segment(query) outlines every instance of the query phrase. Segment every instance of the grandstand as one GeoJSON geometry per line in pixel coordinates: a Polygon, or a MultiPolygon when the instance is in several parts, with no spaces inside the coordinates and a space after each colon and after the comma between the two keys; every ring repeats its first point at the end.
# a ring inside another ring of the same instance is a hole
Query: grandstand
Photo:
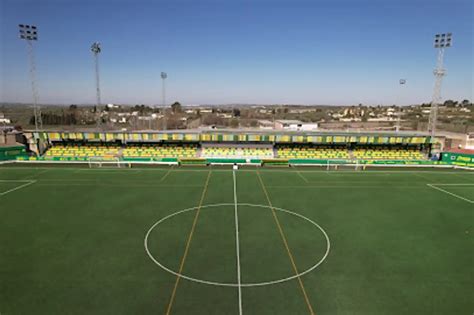
{"type": "Polygon", "coordinates": [[[18,156],[18,160],[25,161],[97,162],[101,160],[110,160],[130,166],[134,163],[183,164],[221,164],[232,163],[258,165],[314,165],[345,164],[351,167],[365,164],[378,165],[388,164],[393,165],[416,164],[426,166],[455,164],[459,166],[471,166],[472,162],[469,158],[455,157],[440,154],[439,148],[432,154],[432,139],[426,135],[414,133],[392,133],[388,132],[372,133],[291,132],[239,131],[197,131],[187,130],[183,132],[56,132],[52,131],[35,133],[25,132],[28,146],[29,156],[25,155],[18,156]],[[40,152],[37,156],[33,152],[40,152]]]}
{"type": "Polygon", "coordinates": [[[116,142],[112,143],[76,142],[64,141],[66,142],[53,142],[42,156],[46,159],[63,159],[74,160],[101,159],[150,160],[167,158],[178,159],[197,159],[195,158],[228,160],[237,159],[253,159],[270,160],[276,158],[286,160],[310,160],[375,161],[428,161],[428,154],[422,145],[353,145],[349,143],[345,145],[333,144],[318,144],[296,143],[289,144],[267,143],[242,143],[238,142],[222,143],[205,142],[201,143],[172,142],[124,143],[116,142]]]}
{"type": "Polygon", "coordinates": [[[275,157],[282,159],[306,159],[339,160],[343,159],[366,160],[427,160],[427,155],[417,146],[358,146],[354,147],[335,145],[307,145],[303,144],[281,145],[272,146],[267,144],[257,145],[228,144],[224,145],[214,144],[204,144],[200,147],[196,144],[169,144],[165,143],[149,144],[128,144],[124,145],[110,144],[92,144],[88,143],[76,144],[67,143],[65,144],[54,144],[45,152],[44,157],[49,158],[101,158],[105,159],[114,158],[195,158],[199,157],[206,158],[235,158],[258,159],[271,159],[275,157]]]}
{"type": "Polygon", "coordinates": [[[101,158],[105,159],[122,157],[127,159],[134,158],[142,159],[153,158],[176,158],[180,159],[205,158],[213,158],[271,159],[276,157],[280,159],[309,159],[332,160],[411,160],[427,160],[426,154],[418,147],[362,146],[353,148],[336,145],[332,146],[326,145],[321,146],[298,144],[277,146],[267,145],[250,145],[234,144],[218,145],[207,144],[200,146],[196,144],[137,144],[115,145],[101,145],[85,143],[81,144],[56,144],[50,147],[44,154],[44,158],[101,158]]]}

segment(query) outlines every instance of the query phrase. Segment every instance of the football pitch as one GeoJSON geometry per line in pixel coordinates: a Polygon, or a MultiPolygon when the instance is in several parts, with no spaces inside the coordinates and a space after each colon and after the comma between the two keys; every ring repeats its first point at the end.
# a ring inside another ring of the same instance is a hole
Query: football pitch
{"type": "Polygon", "coordinates": [[[94,169],[71,167],[36,167],[0,166],[0,314],[316,314],[471,314],[474,309],[473,249],[474,245],[474,172],[450,170],[418,169],[389,169],[358,171],[330,171],[308,168],[254,168],[235,171],[222,168],[166,168],[94,169]]]}

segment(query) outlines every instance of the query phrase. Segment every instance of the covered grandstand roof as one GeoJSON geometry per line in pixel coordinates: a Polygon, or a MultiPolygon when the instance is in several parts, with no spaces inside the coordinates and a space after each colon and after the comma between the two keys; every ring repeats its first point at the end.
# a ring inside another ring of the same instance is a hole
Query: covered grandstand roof
{"type": "MultiPolygon", "coordinates": [[[[401,131],[397,132],[393,131],[351,131],[329,130],[305,131],[277,130],[264,130],[256,128],[242,128],[238,129],[190,129],[168,130],[102,130],[81,129],[73,130],[56,129],[39,131],[41,133],[47,133],[56,132],[60,133],[65,132],[83,132],[92,133],[96,132],[101,133],[139,133],[162,134],[164,133],[169,134],[171,133],[176,134],[211,134],[215,133],[228,134],[245,133],[250,134],[273,135],[279,134],[292,135],[311,135],[315,136],[322,135],[340,135],[345,136],[356,135],[379,136],[428,136],[428,132],[416,131],[401,131]]],[[[36,131],[33,130],[24,131],[32,133],[36,131]]]]}

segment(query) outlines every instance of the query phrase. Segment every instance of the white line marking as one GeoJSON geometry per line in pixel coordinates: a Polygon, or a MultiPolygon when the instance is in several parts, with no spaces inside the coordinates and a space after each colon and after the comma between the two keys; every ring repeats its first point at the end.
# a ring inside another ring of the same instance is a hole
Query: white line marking
{"type": "Polygon", "coordinates": [[[30,182],[34,180],[24,179],[14,180],[4,179],[0,179],[0,182],[30,182]]]}
{"type": "Polygon", "coordinates": [[[441,188],[434,186],[438,184],[426,184],[430,187],[445,193],[460,199],[470,203],[473,203],[474,205],[474,201],[463,197],[448,191],[441,188]]]}
{"type": "Polygon", "coordinates": [[[473,186],[474,184],[474,183],[438,183],[440,184],[436,183],[438,184],[432,184],[430,185],[443,186],[473,186]]]}
{"type": "Polygon", "coordinates": [[[243,314],[242,301],[242,297],[241,276],[240,255],[239,232],[238,208],[237,197],[237,188],[235,171],[233,171],[233,175],[234,197],[234,206],[235,222],[236,244],[237,269],[238,290],[239,308],[239,314],[241,315],[243,314]]]}
{"type": "MultiPolygon", "coordinates": [[[[9,193],[25,187],[30,185],[36,182],[36,180],[30,180],[26,182],[26,183],[11,189],[4,192],[0,192],[0,196],[3,196],[9,193]]],[[[21,181],[17,180],[19,181],[9,181],[12,182],[25,182],[25,180],[21,181]]],[[[4,182],[3,180],[2,182],[4,182]]]]}
{"type": "Polygon", "coordinates": [[[300,178],[301,178],[307,183],[311,182],[307,179],[307,178],[303,176],[299,170],[296,170],[296,171],[300,178]]]}

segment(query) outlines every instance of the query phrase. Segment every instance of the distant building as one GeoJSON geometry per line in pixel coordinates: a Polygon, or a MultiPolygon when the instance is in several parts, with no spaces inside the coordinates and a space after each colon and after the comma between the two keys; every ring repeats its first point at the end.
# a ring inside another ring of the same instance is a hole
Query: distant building
{"type": "Polygon", "coordinates": [[[258,123],[260,129],[266,130],[270,130],[274,129],[274,122],[269,120],[259,120],[258,123]]]}
{"type": "Polygon", "coordinates": [[[391,116],[390,117],[384,116],[379,116],[381,117],[372,118],[368,118],[367,121],[370,122],[387,122],[396,121],[397,119],[391,116]]]}
{"type": "Polygon", "coordinates": [[[470,134],[466,135],[466,143],[465,148],[467,149],[474,150],[474,133],[468,133],[470,134]]]}
{"type": "Polygon", "coordinates": [[[218,113],[217,116],[225,119],[229,119],[232,118],[232,115],[227,113],[218,113]]]}
{"type": "Polygon", "coordinates": [[[339,121],[344,122],[359,122],[363,119],[356,117],[352,118],[340,118],[339,121]]]}
{"type": "Polygon", "coordinates": [[[11,120],[5,117],[3,113],[0,113],[0,123],[5,124],[10,124],[11,122],[11,120]]]}
{"type": "Polygon", "coordinates": [[[310,131],[317,130],[318,128],[318,124],[316,123],[305,123],[301,121],[297,120],[276,120],[275,123],[275,129],[278,130],[300,131],[310,131]]]}

